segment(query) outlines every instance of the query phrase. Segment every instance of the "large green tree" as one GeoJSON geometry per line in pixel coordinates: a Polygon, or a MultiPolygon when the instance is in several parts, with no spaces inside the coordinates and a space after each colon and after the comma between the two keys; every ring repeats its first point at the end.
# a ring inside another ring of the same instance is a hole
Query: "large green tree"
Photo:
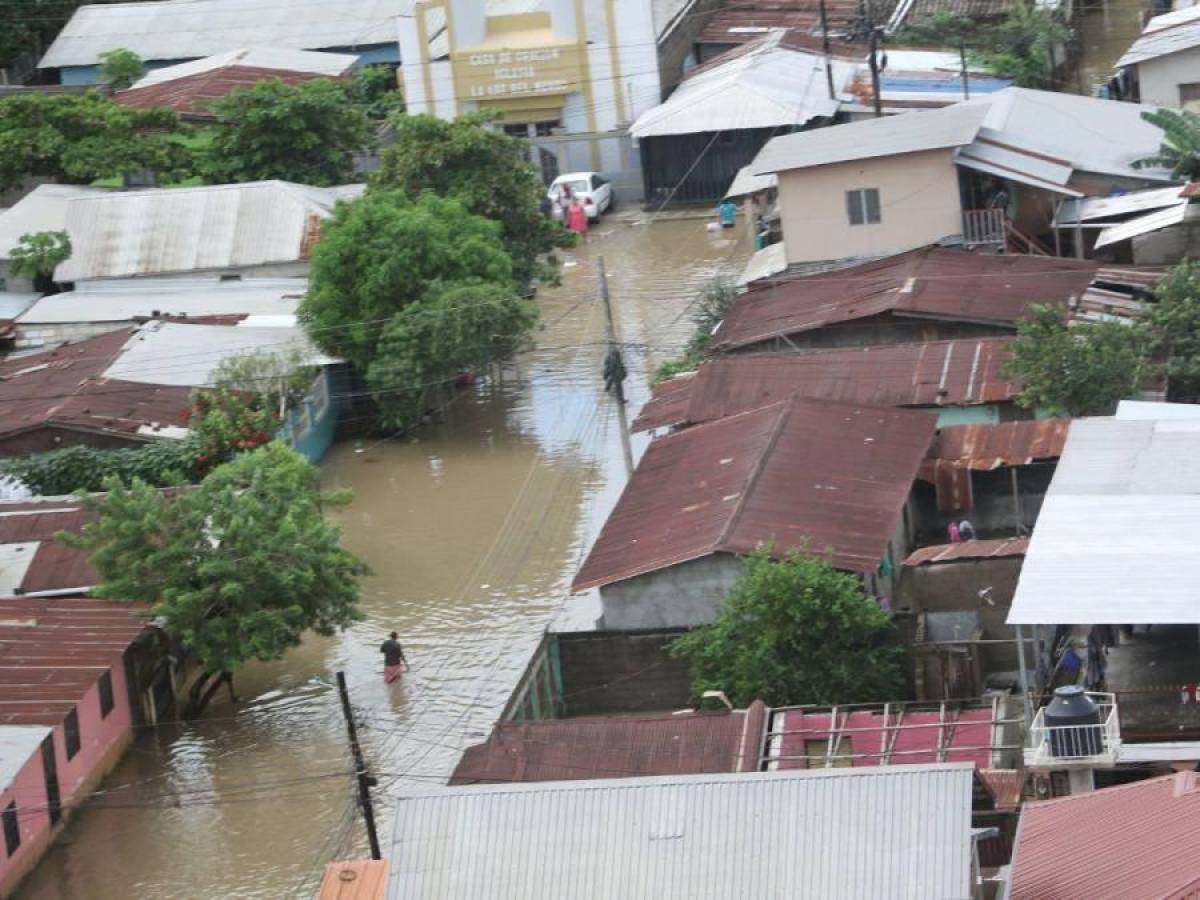
{"type": "Polygon", "coordinates": [[[698,697],[706,690],[722,690],[735,705],[744,706],[759,698],[770,705],[851,703],[894,699],[901,686],[900,649],[894,638],[891,616],[862,591],[858,578],[835,570],[827,560],[795,552],[776,562],[767,548],[761,548],[745,559],[745,568],[712,623],[695,629],[672,642],[671,653],[690,662],[693,694],[698,697]]]}
{"type": "Polygon", "coordinates": [[[198,486],[169,496],[139,480],[128,486],[113,478],[106,494],[87,501],[99,518],[78,534],[59,534],[60,541],[87,551],[101,581],[96,593],[111,600],[149,604],[147,615],[157,620],[204,668],[191,690],[187,714],[199,714],[223,682],[232,689],[233,674],[251,660],[272,661],[299,644],[306,630],[330,635],[358,620],[359,578],[368,571],[364,563],[340,545],[339,530],[323,515],[329,504],[346,499],[321,495],[319,471],[288,447],[276,442],[240,456],[212,471],[198,486]]]}
{"type": "Polygon", "coordinates": [[[1070,417],[1106,413],[1118,400],[1129,397],[1136,391],[1145,372],[1145,333],[1139,326],[1113,322],[1087,323],[1068,325],[1063,308],[1051,305],[1033,306],[1031,318],[1018,324],[1018,336],[1007,374],[1023,383],[1020,405],[1070,417]]]}
{"type": "Polygon", "coordinates": [[[1191,260],[1186,260],[1171,271],[1155,288],[1156,302],[1150,306],[1148,325],[1152,338],[1151,343],[1152,353],[1163,361],[1164,370],[1167,377],[1168,399],[1178,402],[1200,403],[1200,264],[1191,260]]]}
{"type": "Polygon", "coordinates": [[[353,362],[375,391],[385,423],[399,428],[409,423],[415,396],[424,385],[487,363],[515,347],[528,332],[537,314],[531,304],[521,301],[513,281],[512,264],[501,242],[498,224],[469,213],[460,202],[426,193],[413,197],[401,192],[375,189],[360,199],[338,205],[313,253],[309,290],[299,310],[311,338],[324,350],[353,362]]]}
{"type": "Polygon", "coordinates": [[[83,184],[149,169],[169,180],[190,175],[193,164],[192,154],[181,139],[187,130],[173,111],[162,109],[135,109],[116,104],[93,91],[80,95],[25,95],[0,98],[0,191],[20,184],[27,176],[43,176],[63,182],[83,184]]]}
{"type": "Polygon", "coordinates": [[[380,169],[372,176],[371,185],[379,189],[398,189],[414,195],[427,191],[458,200],[471,212],[501,224],[504,245],[512,259],[514,277],[522,287],[537,279],[553,279],[556,271],[543,255],[573,242],[570,233],[540,212],[540,202],[544,189],[537,171],[525,158],[526,143],[486,126],[486,118],[467,116],[451,122],[426,115],[392,117],[396,140],[384,153],[380,169]]]}
{"type": "Polygon", "coordinates": [[[218,121],[212,132],[212,140],[204,155],[203,173],[213,182],[241,182],[276,179],[320,186],[348,183],[353,177],[353,154],[368,147],[372,135],[362,106],[353,102],[350,83],[320,78],[293,85],[274,79],[257,83],[254,87],[238,89],[209,104],[218,121]]]}
{"type": "Polygon", "coordinates": [[[14,276],[30,278],[34,283],[35,290],[47,294],[54,290],[53,274],[58,265],[70,258],[72,247],[69,235],[66,231],[49,231],[26,234],[20,237],[17,244],[10,252],[9,270],[14,276]]]}

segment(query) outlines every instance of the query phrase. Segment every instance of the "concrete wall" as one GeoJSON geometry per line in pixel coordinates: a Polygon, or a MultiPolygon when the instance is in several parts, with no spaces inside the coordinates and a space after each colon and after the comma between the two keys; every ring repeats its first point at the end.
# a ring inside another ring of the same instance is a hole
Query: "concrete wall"
{"type": "Polygon", "coordinates": [[[114,331],[125,329],[131,325],[130,321],[104,322],[51,323],[26,325],[18,322],[14,344],[15,349],[34,349],[70,341],[77,341],[114,331]]]}
{"type": "Polygon", "coordinates": [[[824,349],[938,341],[965,338],[1011,336],[1015,334],[1015,327],[964,322],[944,322],[931,319],[905,318],[886,314],[878,316],[825,326],[811,331],[790,335],[787,340],[776,338],[740,348],[735,352],[750,353],[804,349],[824,349]]]}
{"type": "Polygon", "coordinates": [[[741,559],[731,554],[718,553],[602,587],[599,591],[603,612],[597,627],[607,630],[686,628],[709,623],[714,619],[719,606],[742,571],[741,559]]]}
{"type": "Polygon", "coordinates": [[[1183,106],[1178,85],[1200,82],[1200,46],[1137,64],[1137,73],[1141,103],[1177,108],[1183,106]]]}
{"type": "Polygon", "coordinates": [[[106,432],[48,426],[35,428],[0,439],[0,459],[47,452],[69,446],[82,445],[100,449],[112,449],[144,446],[149,441],[132,435],[126,436],[106,432]]]}
{"type": "Polygon", "coordinates": [[[667,34],[659,36],[658,56],[663,100],[671,93],[695,59],[696,41],[712,14],[723,5],[721,0],[695,0],[682,11],[674,26],[667,34]]]}
{"type": "Polygon", "coordinates": [[[1132,262],[1136,265],[1159,266],[1172,266],[1187,258],[1195,258],[1200,256],[1200,223],[1186,222],[1181,225],[1133,238],[1132,243],[1132,262]]]}
{"type": "Polygon", "coordinates": [[[678,630],[660,630],[651,632],[578,632],[555,635],[566,716],[600,715],[672,710],[687,706],[690,695],[690,676],[687,661],[671,657],[666,646],[682,632],[678,630]]]}
{"type": "Polygon", "coordinates": [[[278,435],[313,464],[319,463],[335,438],[338,421],[346,404],[347,380],[345,366],[323,368],[299,408],[292,410],[278,435]]]}
{"type": "Polygon", "coordinates": [[[779,173],[779,194],[784,239],[788,264],[884,254],[924,245],[961,232],[961,213],[957,172],[950,150],[936,150],[794,170],[779,173]],[[849,225],[846,208],[845,191],[872,187],[880,191],[881,222],[877,224],[849,225]]]}

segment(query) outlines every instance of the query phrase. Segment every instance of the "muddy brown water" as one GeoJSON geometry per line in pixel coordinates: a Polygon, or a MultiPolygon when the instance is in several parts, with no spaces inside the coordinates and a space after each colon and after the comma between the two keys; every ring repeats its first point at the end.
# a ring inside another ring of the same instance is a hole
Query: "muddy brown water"
{"type": "Polygon", "coordinates": [[[82,810],[19,893],[25,898],[268,898],[312,895],[326,861],[365,852],[365,836],[354,808],[347,741],[333,680],[336,670],[346,671],[368,761],[382,781],[375,793],[384,846],[391,835],[395,796],[444,782],[464,747],[483,739],[549,622],[587,627],[596,614],[592,600],[567,598],[566,587],[591,538],[618,495],[625,479],[616,414],[602,387],[604,320],[598,298],[595,257],[605,257],[621,338],[634,346],[626,353],[632,413],[647,395],[646,370],[678,350],[689,334],[688,308],[699,287],[720,274],[737,275],[748,252],[738,232],[708,233],[703,220],[665,217],[647,225],[628,215],[604,220],[564,272],[563,286],[542,292],[544,326],[535,349],[493,379],[459,394],[444,421],[410,438],[338,445],[323,463],[327,484],[354,490],[354,503],[338,515],[347,545],[365,556],[374,570],[364,589],[365,622],[334,638],[312,638],[277,663],[253,666],[238,678],[242,703],[235,707],[220,697],[201,722],[143,730],[98,797],[82,810]],[[400,684],[384,686],[379,643],[392,628],[399,632],[414,667],[400,684]]]}
{"type": "Polygon", "coordinates": [[[1143,22],[1150,14],[1151,0],[1098,0],[1080,12],[1077,25],[1081,53],[1076,91],[1091,96],[1094,86],[1106,83],[1115,73],[1114,65],[1141,32],[1143,22]]]}

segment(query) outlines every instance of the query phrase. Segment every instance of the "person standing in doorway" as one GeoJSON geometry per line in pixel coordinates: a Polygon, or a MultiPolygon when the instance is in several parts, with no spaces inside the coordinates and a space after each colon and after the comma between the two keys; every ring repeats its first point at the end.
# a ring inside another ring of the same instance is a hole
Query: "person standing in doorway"
{"type": "Polygon", "coordinates": [[[409,668],[403,649],[398,640],[398,633],[394,631],[390,633],[389,639],[383,642],[380,649],[384,656],[385,667],[384,676],[386,683],[391,683],[397,680],[403,672],[409,668]]]}

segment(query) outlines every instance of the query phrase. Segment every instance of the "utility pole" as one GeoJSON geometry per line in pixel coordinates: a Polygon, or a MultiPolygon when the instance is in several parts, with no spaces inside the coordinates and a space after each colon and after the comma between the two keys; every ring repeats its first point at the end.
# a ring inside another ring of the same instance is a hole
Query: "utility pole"
{"type": "Polygon", "coordinates": [[[826,75],[829,95],[830,100],[837,101],[831,62],[831,45],[829,37],[826,4],[826,0],[819,0],[819,11],[822,36],[826,75]]]}
{"type": "Polygon", "coordinates": [[[869,63],[871,75],[875,117],[883,117],[880,80],[880,69],[878,59],[878,43],[879,33],[872,20],[870,24],[869,43],[870,56],[869,63]]]}
{"type": "Polygon", "coordinates": [[[604,366],[604,374],[606,391],[611,391],[616,399],[623,452],[627,477],[631,477],[634,469],[623,382],[627,374],[618,344],[604,261],[603,256],[597,259],[600,283],[601,297],[605,308],[607,339],[607,351],[604,366]]]}
{"type": "Polygon", "coordinates": [[[382,856],[377,834],[370,789],[377,784],[377,780],[368,773],[358,740],[344,672],[338,671],[336,675],[337,685],[355,764],[359,798],[369,843],[372,860],[381,860],[382,856]]]}
{"type": "Polygon", "coordinates": [[[959,45],[961,76],[963,84],[964,101],[970,98],[969,87],[969,77],[965,47],[965,42],[960,40],[959,45]]]}

